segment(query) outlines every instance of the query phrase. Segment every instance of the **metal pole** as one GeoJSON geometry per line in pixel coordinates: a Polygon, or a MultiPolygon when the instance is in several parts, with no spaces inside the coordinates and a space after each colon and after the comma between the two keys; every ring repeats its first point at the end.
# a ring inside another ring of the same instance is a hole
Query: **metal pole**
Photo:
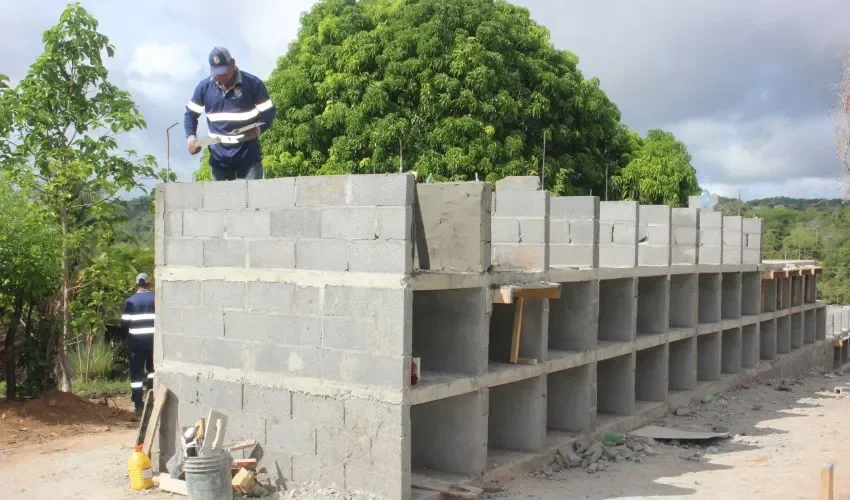
{"type": "Polygon", "coordinates": [[[545,190],[545,170],[546,148],[546,132],[544,129],[543,140],[543,155],[542,159],[541,178],[541,190],[545,190]]]}
{"type": "Polygon", "coordinates": [[[175,122],[167,127],[166,131],[167,153],[167,170],[169,177],[171,173],[170,160],[170,130],[180,122],[175,122]]]}
{"type": "Polygon", "coordinates": [[[605,201],[608,201],[608,165],[606,162],[605,169],[605,201]]]}

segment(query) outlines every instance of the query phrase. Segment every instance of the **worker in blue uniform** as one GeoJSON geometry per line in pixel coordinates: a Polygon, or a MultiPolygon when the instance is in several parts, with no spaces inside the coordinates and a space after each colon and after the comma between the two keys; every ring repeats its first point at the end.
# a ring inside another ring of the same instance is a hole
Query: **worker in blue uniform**
{"type": "Polygon", "coordinates": [[[131,395],[137,417],[143,410],[143,392],[145,388],[151,389],[154,376],[153,353],[153,344],[155,320],[155,295],[150,289],[150,279],[146,273],[140,273],[136,278],[135,282],[136,292],[124,301],[121,323],[128,343],[128,349],[131,395]]]}
{"type": "Polygon", "coordinates": [[[262,79],[237,67],[236,62],[225,47],[215,47],[209,55],[210,76],[199,82],[186,106],[184,117],[184,129],[189,153],[194,155],[202,151],[196,136],[200,114],[206,113],[209,137],[214,142],[209,145],[209,163],[213,180],[260,179],[264,177],[259,136],[271,126],[275,116],[275,109],[262,79]]]}

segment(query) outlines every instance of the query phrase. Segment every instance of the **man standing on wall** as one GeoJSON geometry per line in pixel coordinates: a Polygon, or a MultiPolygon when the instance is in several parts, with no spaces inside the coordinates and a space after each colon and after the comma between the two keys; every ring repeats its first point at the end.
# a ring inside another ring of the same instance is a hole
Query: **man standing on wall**
{"type": "Polygon", "coordinates": [[[142,394],[144,388],[151,389],[154,375],[153,356],[153,344],[155,317],[155,301],[154,294],[150,289],[150,280],[147,274],[141,272],[135,279],[136,292],[124,302],[122,317],[122,326],[128,340],[128,351],[131,386],[131,397],[135,407],[136,416],[140,416],[143,410],[142,394]]]}
{"type": "Polygon", "coordinates": [[[206,112],[210,138],[214,142],[209,146],[211,175],[214,180],[263,179],[262,155],[258,137],[270,127],[275,117],[275,110],[262,79],[239,69],[227,49],[222,47],[215,47],[208,56],[212,76],[204,79],[196,86],[193,96],[187,104],[184,119],[184,127],[190,154],[195,155],[203,149],[196,137],[198,122],[201,113],[206,112]]]}

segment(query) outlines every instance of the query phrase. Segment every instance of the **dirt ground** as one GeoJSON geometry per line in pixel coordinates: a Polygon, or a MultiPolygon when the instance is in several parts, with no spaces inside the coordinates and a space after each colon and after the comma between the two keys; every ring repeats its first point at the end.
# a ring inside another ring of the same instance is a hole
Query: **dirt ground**
{"type": "MultiPolygon", "coordinates": [[[[656,423],[681,429],[730,432],[731,438],[702,444],[654,442],[648,451],[641,446],[620,462],[600,460],[597,465],[567,469],[555,464],[505,483],[487,485],[485,497],[495,499],[628,499],[641,498],[772,499],[818,498],[821,466],[828,461],[835,464],[836,499],[850,499],[850,441],[845,436],[845,426],[850,425],[850,397],[833,393],[835,386],[850,386],[850,375],[812,374],[800,380],[771,381],[716,395],[713,401],[683,410],[656,423]]],[[[48,396],[28,405],[40,405],[41,417],[22,417],[23,409],[0,405],[0,444],[0,490],[5,498],[155,500],[181,498],[157,491],[129,492],[126,465],[137,425],[125,410],[130,403],[117,398],[118,406],[78,402],[69,407],[84,413],[83,422],[72,422],[73,413],[56,409],[72,403],[57,400],[53,407],[48,396]]],[[[321,498],[315,494],[292,495],[286,498],[321,498]]]]}

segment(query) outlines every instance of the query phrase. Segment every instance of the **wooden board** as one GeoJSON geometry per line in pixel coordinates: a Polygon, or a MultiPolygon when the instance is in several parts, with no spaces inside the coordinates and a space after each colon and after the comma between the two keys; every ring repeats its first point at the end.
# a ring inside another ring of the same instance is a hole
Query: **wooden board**
{"type": "Polygon", "coordinates": [[[492,289],[492,302],[498,304],[512,304],[516,298],[542,299],[559,300],[561,293],[561,288],[559,284],[545,283],[538,284],[516,285],[505,285],[492,289]]]}
{"type": "Polygon", "coordinates": [[[164,473],[159,476],[159,489],[168,492],[185,496],[188,496],[186,482],[182,480],[173,478],[168,473],[164,473]]]}
{"type": "Polygon", "coordinates": [[[214,410],[211,410],[206,422],[206,435],[201,449],[198,454],[201,456],[208,456],[213,451],[224,447],[224,442],[227,425],[227,416],[214,410]]]}
{"type": "Polygon", "coordinates": [[[142,445],[145,440],[148,424],[153,408],[153,404],[154,396],[152,391],[146,391],[144,405],[135,442],[135,446],[142,445]]]}
{"type": "Polygon", "coordinates": [[[150,456],[154,438],[159,426],[159,422],[164,404],[168,395],[168,387],[164,384],[160,383],[153,395],[153,407],[146,430],[143,445],[143,452],[150,456]]]}
{"type": "Polygon", "coordinates": [[[456,484],[428,477],[420,474],[411,473],[411,486],[414,488],[441,493],[449,498],[460,499],[478,499],[483,492],[481,488],[470,486],[456,484]]]}

